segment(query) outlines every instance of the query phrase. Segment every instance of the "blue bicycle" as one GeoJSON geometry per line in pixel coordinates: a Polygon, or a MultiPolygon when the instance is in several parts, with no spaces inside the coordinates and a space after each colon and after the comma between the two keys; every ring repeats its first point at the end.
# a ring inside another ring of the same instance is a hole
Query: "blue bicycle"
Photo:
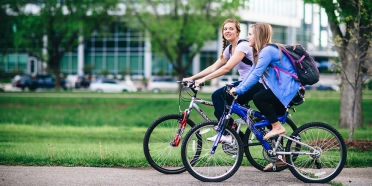
{"type": "MultiPolygon", "coordinates": [[[[279,161],[288,166],[292,174],[297,178],[304,182],[311,183],[324,183],[329,181],[336,177],[342,170],[346,161],[347,151],[344,140],[338,131],[331,126],[327,124],[319,122],[313,122],[305,124],[296,129],[290,136],[282,135],[263,141],[263,136],[268,132],[268,128],[272,125],[261,113],[251,108],[240,105],[235,102],[238,96],[234,96],[234,99],[226,114],[225,113],[219,122],[213,121],[207,121],[194,126],[186,135],[182,144],[181,151],[182,161],[187,171],[194,177],[202,181],[209,182],[219,182],[227,179],[234,175],[239,168],[241,164],[243,157],[244,146],[241,138],[234,128],[228,125],[228,120],[232,114],[238,115],[250,129],[261,145],[261,151],[263,156],[267,161],[271,162],[274,170],[277,168],[275,163],[279,161]],[[227,134],[232,137],[230,142],[220,140],[222,136],[227,134]],[[217,137],[214,142],[206,140],[217,133],[217,137]],[[286,139],[286,146],[283,145],[283,139],[286,139]],[[196,157],[195,152],[199,152],[196,157]]],[[[288,106],[286,113],[278,118],[281,123],[285,123],[287,119],[289,108],[288,106]]],[[[227,93],[233,86],[226,85],[227,93]]]]}

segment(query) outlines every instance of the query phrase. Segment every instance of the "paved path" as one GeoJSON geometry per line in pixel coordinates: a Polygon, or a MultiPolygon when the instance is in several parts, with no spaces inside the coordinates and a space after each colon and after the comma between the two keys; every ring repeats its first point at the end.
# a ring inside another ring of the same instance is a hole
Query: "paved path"
{"type": "MultiPolygon", "coordinates": [[[[77,185],[135,185],[135,186],[142,185],[174,185],[181,186],[198,185],[202,186],[217,185],[225,186],[232,185],[243,185],[286,186],[329,185],[327,184],[306,184],[297,179],[287,170],[277,173],[264,173],[255,169],[254,167],[248,166],[240,167],[236,174],[229,179],[219,183],[208,183],[202,182],[194,178],[187,172],[175,175],[166,175],[158,172],[151,168],[108,168],[86,167],[61,167],[55,166],[51,167],[45,166],[0,166],[0,185],[9,186],[9,185],[22,186],[34,185],[41,186],[77,185]]],[[[345,186],[349,185],[356,186],[372,186],[372,167],[368,168],[348,168],[343,170],[340,175],[335,178],[332,182],[341,183],[345,186]]]]}

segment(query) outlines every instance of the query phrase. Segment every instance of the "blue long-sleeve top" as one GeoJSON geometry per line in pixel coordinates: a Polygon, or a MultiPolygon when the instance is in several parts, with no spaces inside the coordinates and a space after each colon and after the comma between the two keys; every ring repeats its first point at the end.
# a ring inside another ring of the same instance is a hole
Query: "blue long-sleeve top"
{"type": "Polygon", "coordinates": [[[296,94],[300,87],[300,83],[294,80],[292,76],[281,71],[277,71],[270,65],[274,65],[287,71],[293,74],[297,75],[297,74],[289,59],[285,55],[284,53],[280,52],[276,46],[268,45],[262,49],[258,55],[258,60],[257,64],[252,66],[252,68],[248,74],[239,85],[235,88],[238,95],[242,94],[251,88],[255,84],[258,82],[263,74],[266,80],[265,82],[275,95],[281,102],[285,106],[287,106],[296,94]],[[267,70],[267,73],[264,71],[267,70]]]}

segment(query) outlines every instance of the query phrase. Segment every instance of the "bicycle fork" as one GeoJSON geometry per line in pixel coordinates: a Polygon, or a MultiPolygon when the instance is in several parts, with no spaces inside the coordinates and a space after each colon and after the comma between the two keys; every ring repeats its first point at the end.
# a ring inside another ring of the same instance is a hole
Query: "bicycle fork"
{"type": "Polygon", "coordinates": [[[214,154],[217,147],[220,142],[220,140],[222,136],[225,132],[225,130],[229,122],[228,122],[231,117],[231,115],[230,113],[225,116],[226,117],[221,117],[221,118],[217,126],[214,127],[214,130],[218,131],[216,139],[214,142],[210,151],[211,154],[214,154]]]}
{"type": "Polygon", "coordinates": [[[170,144],[172,147],[177,147],[179,144],[181,140],[183,132],[184,132],[185,127],[187,123],[187,116],[189,112],[188,111],[184,111],[183,113],[182,111],[182,118],[179,122],[179,126],[176,134],[173,140],[170,144]]]}

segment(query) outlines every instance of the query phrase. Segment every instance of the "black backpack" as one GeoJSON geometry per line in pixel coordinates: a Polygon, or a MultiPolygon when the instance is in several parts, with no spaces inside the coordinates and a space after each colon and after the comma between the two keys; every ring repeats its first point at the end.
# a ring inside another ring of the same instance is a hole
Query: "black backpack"
{"type": "MultiPolygon", "coordinates": [[[[252,61],[244,56],[243,60],[242,58],[242,62],[243,62],[247,65],[253,66],[251,65],[253,65],[252,61]]],[[[240,42],[244,41],[245,42],[249,42],[247,40],[241,39],[237,42],[237,46],[240,42]]],[[[229,54],[231,54],[232,50],[232,46],[230,43],[229,48],[229,54]]]]}
{"type": "Polygon", "coordinates": [[[288,45],[284,45],[270,44],[268,45],[280,46],[282,50],[282,51],[290,60],[297,73],[297,75],[291,73],[285,70],[273,65],[270,66],[274,68],[292,76],[295,80],[299,81],[302,85],[303,86],[308,85],[312,85],[318,82],[319,80],[319,71],[313,59],[309,54],[305,48],[300,44],[288,45]]]}

